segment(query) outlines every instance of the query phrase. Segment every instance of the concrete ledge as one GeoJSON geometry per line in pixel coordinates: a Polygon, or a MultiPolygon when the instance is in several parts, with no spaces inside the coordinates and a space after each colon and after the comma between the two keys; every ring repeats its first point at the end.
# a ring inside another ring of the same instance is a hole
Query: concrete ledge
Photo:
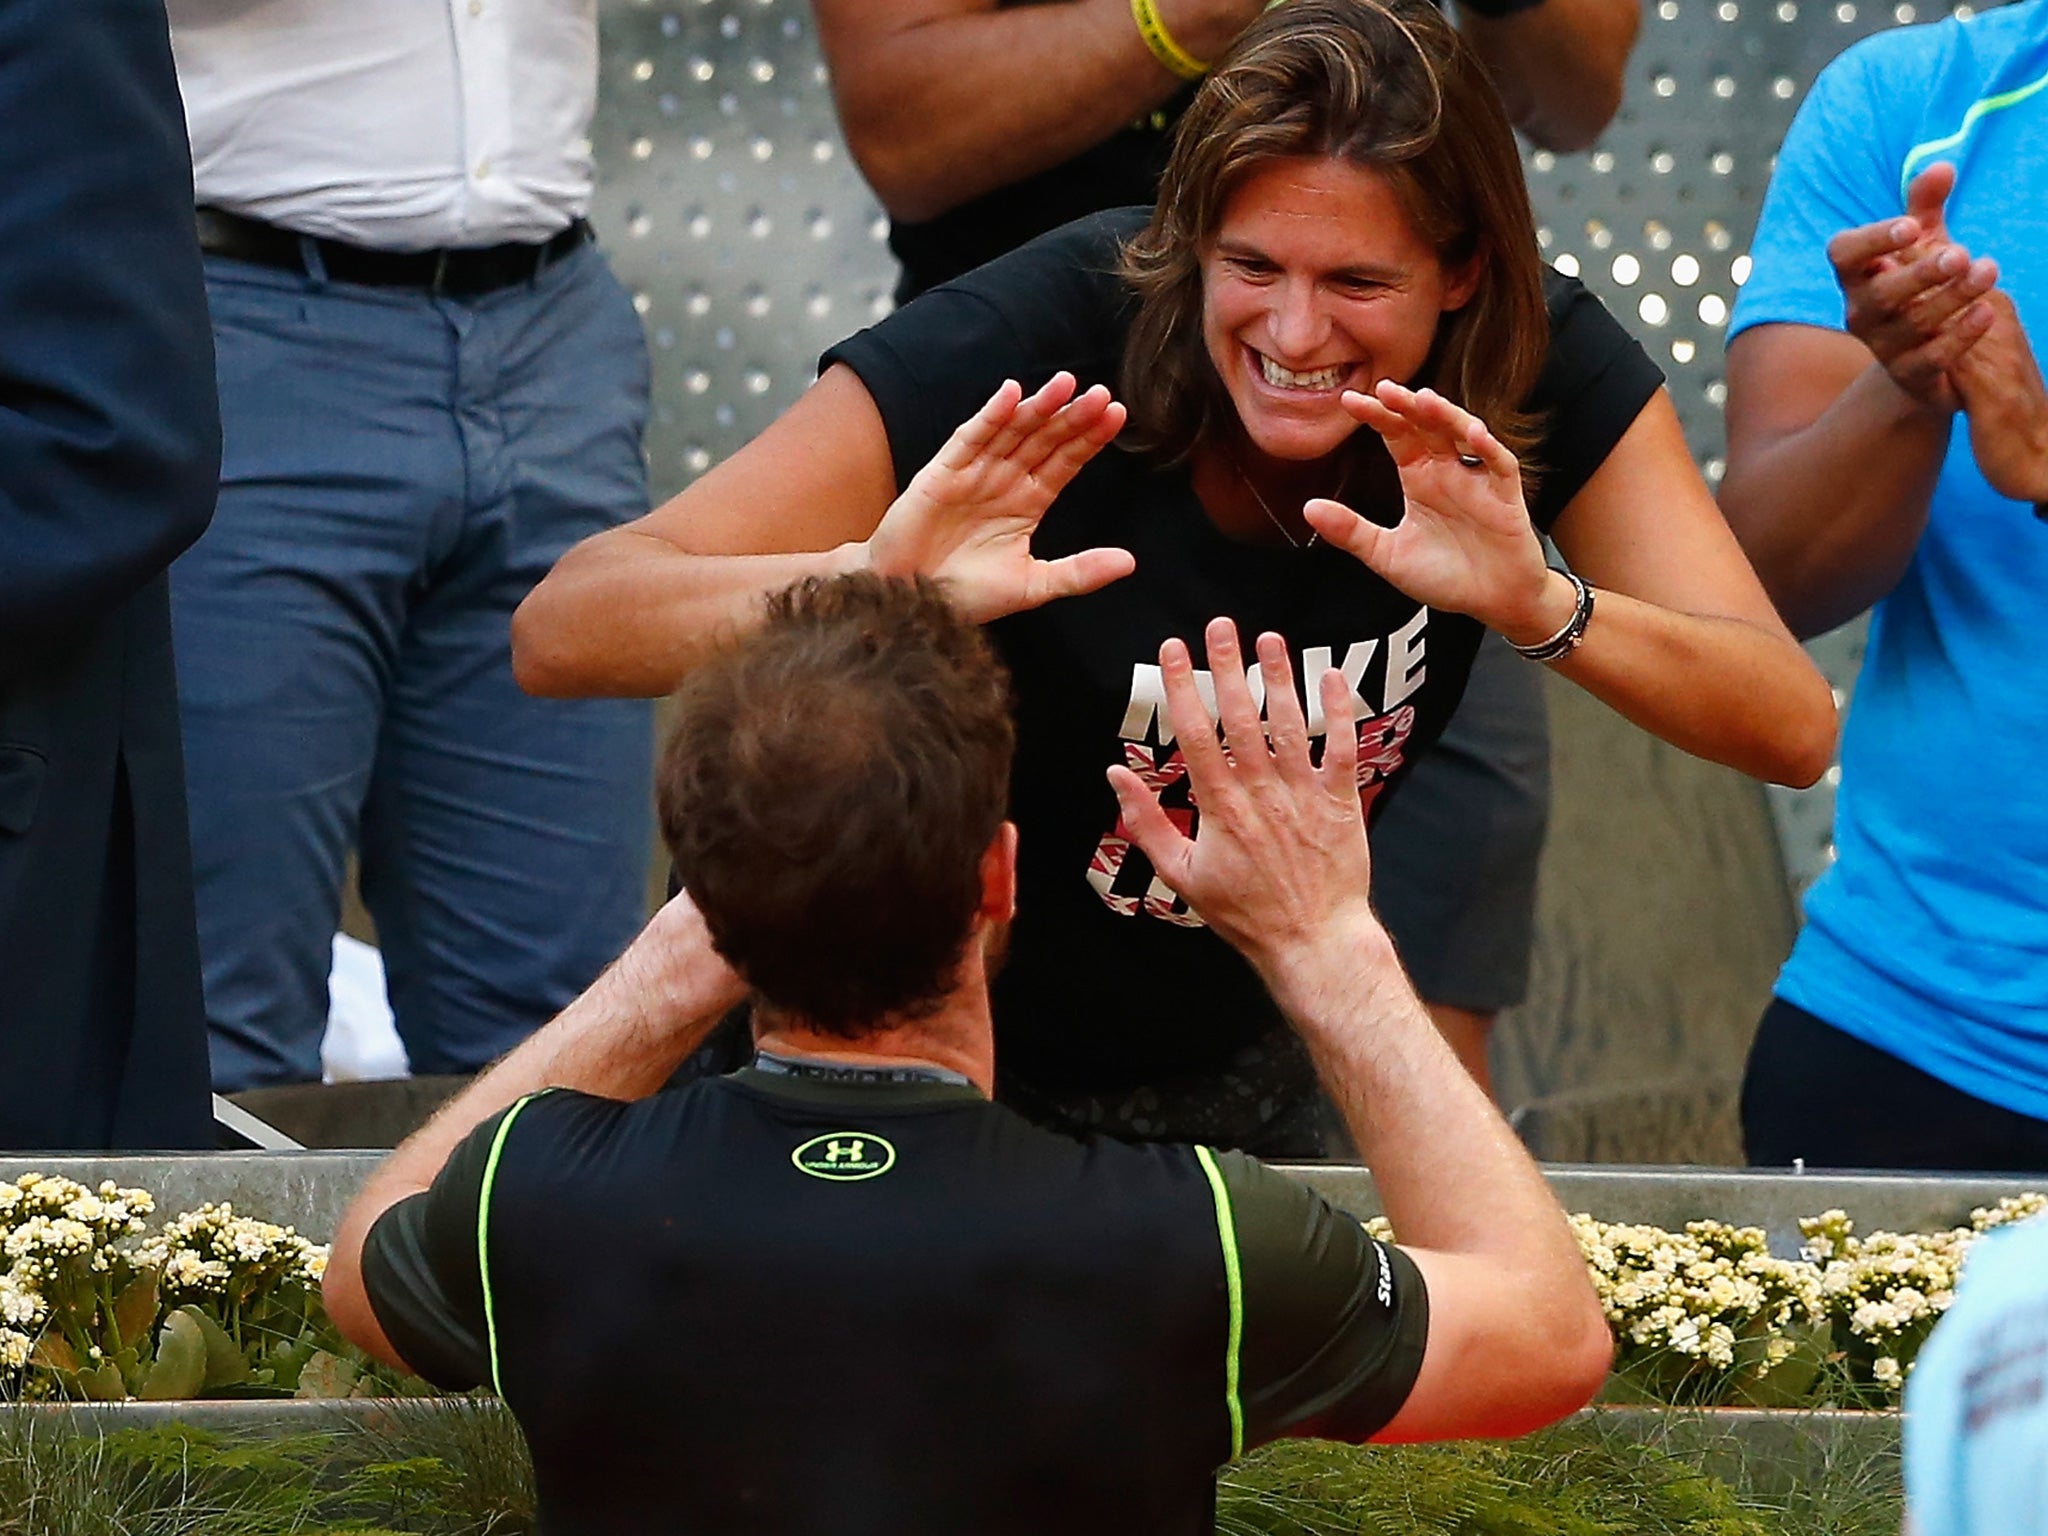
{"type": "MultiPolygon", "coordinates": [[[[1839,1206],[1855,1219],[1860,1230],[1930,1231],[1967,1223],[1971,1210],[2011,1194],[2048,1189],[2048,1176],[1819,1173],[1796,1174],[1724,1169],[1552,1165],[1546,1172],[1564,1207],[1612,1220],[1678,1227],[1688,1220],[1708,1218],[1764,1227],[1781,1253],[1797,1248],[1797,1219],[1839,1206]]],[[[309,1150],[301,1152],[236,1152],[141,1156],[0,1156],[0,1179],[11,1180],[28,1171],[59,1174],[93,1186],[106,1179],[147,1189],[157,1197],[160,1218],[212,1202],[232,1202],[241,1213],[286,1225],[315,1240],[328,1241],[350,1197],[384,1154],[309,1150]]],[[[1367,1217],[1382,1210],[1368,1170],[1354,1164],[1300,1164],[1285,1168],[1348,1210],[1367,1217]]]]}
{"type": "MultiPolygon", "coordinates": [[[[1685,1167],[1561,1166],[1546,1166],[1548,1180],[1565,1208],[1611,1221],[1652,1224],[1674,1229],[1693,1219],[1711,1219],[1765,1228],[1774,1251],[1790,1256],[1799,1247],[1798,1219],[1837,1207],[1855,1219],[1858,1230],[1931,1231],[1967,1224],[1972,1210],[2009,1195],[2048,1190],[2048,1173],[2033,1177],[1967,1174],[1816,1172],[1802,1173],[1685,1167]]],[[[1332,1164],[1299,1164],[1283,1170],[1310,1184],[1340,1206],[1363,1217],[1382,1213],[1368,1169],[1332,1164]]]]}

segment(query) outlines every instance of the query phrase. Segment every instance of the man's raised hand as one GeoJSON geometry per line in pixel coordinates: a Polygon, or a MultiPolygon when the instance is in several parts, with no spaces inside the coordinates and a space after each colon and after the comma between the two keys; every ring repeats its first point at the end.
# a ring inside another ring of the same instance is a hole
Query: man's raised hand
{"type": "Polygon", "coordinates": [[[1998,281],[1997,264],[1986,258],[1975,259],[1948,235],[1944,204],[1955,183],[1955,167],[1939,161],[1914,177],[1904,216],[1843,231],[1828,242],[1827,253],[1845,297],[1845,329],[1864,342],[1898,387],[1915,399],[1937,409],[1954,410],[1960,402],[1948,370],[1990,329],[1994,313],[1982,301],[1998,281]]]}
{"type": "Polygon", "coordinates": [[[1077,395],[1074,375],[1061,371],[1028,397],[1015,381],[1006,381],[979,411],[961,426],[891,505],[867,542],[869,564],[884,575],[927,575],[946,583],[959,610],[982,622],[1105,586],[1134,569],[1133,556],[1119,548],[1094,548],[1050,562],[1032,556],[1030,540],[1046,510],[1087,462],[1114,438],[1125,420],[1125,408],[1100,384],[1077,395]]]}
{"type": "Polygon", "coordinates": [[[1988,484],[2002,496],[2040,506],[2048,501],[2048,388],[2011,298],[2002,290],[1994,289],[1983,299],[1993,318],[1984,335],[1951,367],[1950,376],[1968,420],[1972,456],[1988,484]]]}
{"type": "Polygon", "coordinates": [[[1217,618],[1206,629],[1206,647],[1224,739],[1221,743],[1197,687],[1187,644],[1171,639],[1159,651],[1168,711],[1201,815],[1194,839],[1181,834],[1138,775],[1120,766],[1107,770],[1131,836],[1163,880],[1188,901],[1201,918],[1266,973],[1350,924],[1375,924],[1369,905],[1370,863],[1357,780],[1358,751],[1351,692],[1341,673],[1331,669],[1309,684],[1319,687],[1328,733],[1321,766],[1310,763],[1308,731],[1283,640],[1270,632],[1256,642],[1267,715],[1262,723],[1233,624],[1217,618]]]}

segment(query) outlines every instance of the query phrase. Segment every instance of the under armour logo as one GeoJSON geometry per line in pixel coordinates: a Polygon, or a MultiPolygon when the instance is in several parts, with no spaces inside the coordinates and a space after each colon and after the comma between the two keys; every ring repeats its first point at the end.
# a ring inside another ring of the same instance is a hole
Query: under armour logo
{"type": "Polygon", "coordinates": [[[837,1182],[862,1181],[888,1172],[896,1163],[896,1149],[886,1137],[875,1133],[843,1130],[813,1136],[791,1151],[791,1161],[798,1170],[812,1177],[837,1182]]]}

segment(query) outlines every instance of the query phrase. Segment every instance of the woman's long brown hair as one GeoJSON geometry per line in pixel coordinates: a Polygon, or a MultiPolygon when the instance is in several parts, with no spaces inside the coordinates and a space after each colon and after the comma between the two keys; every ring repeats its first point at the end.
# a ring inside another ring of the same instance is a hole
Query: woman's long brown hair
{"type": "Polygon", "coordinates": [[[1494,86],[1455,30],[1428,0],[1286,0],[1252,25],[1200,87],[1180,123],[1153,217],[1122,252],[1121,271],[1139,300],[1123,362],[1120,394],[1131,412],[1123,444],[1173,463],[1234,424],[1234,410],[1204,346],[1201,265],[1232,193],[1254,169],[1281,159],[1335,157],[1384,176],[1404,210],[1448,270],[1477,257],[1483,269],[1471,302],[1443,317],[1429,360],[1418,380],[1476,414],[1530,471],[1542,424],[1523,407],[1548,355],[1549,329],[1534,223],[1512,130],[1494,86]]]}

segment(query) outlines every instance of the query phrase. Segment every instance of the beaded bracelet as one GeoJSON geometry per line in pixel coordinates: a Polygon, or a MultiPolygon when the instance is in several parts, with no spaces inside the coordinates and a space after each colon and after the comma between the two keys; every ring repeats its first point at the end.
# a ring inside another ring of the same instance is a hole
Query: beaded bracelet
{"type": "Polygon", "coordinates": [[[1582,642],[1594,608],[1594,589],[1569,569],[1561,571],[1574,588],[1576,598],[1574,612],[1563,627],[1554,635],[1538,643],[1526,646],[1508,642],[1516,653],[1530,660],[1545,663],[1556,661],[1567,655],[1582,642]]]}

